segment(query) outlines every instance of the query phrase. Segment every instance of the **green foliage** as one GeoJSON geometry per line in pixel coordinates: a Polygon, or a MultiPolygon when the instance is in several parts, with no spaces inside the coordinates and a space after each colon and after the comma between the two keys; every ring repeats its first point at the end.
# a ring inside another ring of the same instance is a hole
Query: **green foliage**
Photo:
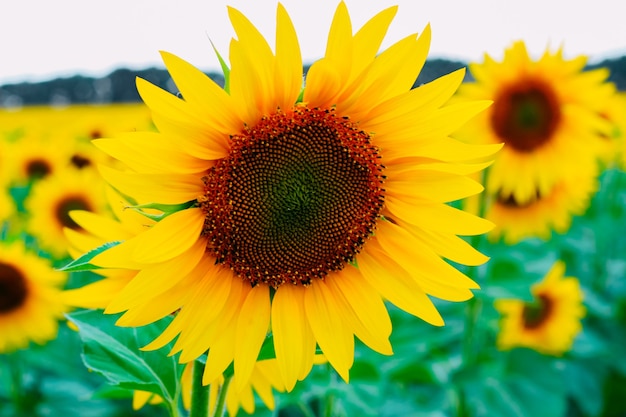
{"type": "Polygon", "coordinates": [[[90,263],[96,256],[113,247],[121,243],[122,242],[116,241],[114,242],[108,242],[98,247],[93,249],[72,261],[67,264],[59,269],[60,271],[71,272],[89,271],[92,270],[100,269],[100,267],[96,265],[90,263]]]}
{"type": "Polygon", "coordinates": [[[87,310],[74,313],[68,315],[68,319],[78,327],[80,337],[83,343],[83,352],[82,357],[87,368],[102,375],[115,387],[133,390],[140,390],[150,392],[161,397],[172,415],[176,415],[181,391],[180,381],[183,368],[174,356],[169,356],[163,351],[145,351],[140,349],[157,337],[165,328],[170,320],[163,320],[148,326],[136,328],[123,328],[115,325],[116,317],[104,314],[100,311],[92,310],[87,310]]]}

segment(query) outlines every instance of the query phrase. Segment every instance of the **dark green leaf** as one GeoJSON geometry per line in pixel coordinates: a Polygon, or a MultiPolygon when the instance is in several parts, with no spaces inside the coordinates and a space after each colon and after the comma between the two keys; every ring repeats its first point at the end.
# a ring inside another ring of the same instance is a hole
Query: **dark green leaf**
{"type": "Polygon", "coordinates": [[[108,242],[88,252],[59,269],[61,271],[71,272],[78,271],[85,271],[99,269],[102,267],[90,264],[90,261],[94,259],[98,255],[111,248],[123,242],[120,241],[114,241],[112,242],[108,242]]]}
{"type": "Polygon", "coordinates": [[[150,342],[164,330],[170,320],[165,319],[150,325],[137,328],[123,328],[115,325],[117,316],[105,315],[100,311],[92,310],[70,313],[67,318],[79,327],[79,333],[84,344],[83,359],[86,366],[95,372],[102,374],[112,385],[134,390],[136,389],[151,392],[160,396],[168,403],[175,404],[179,393],[179,384],[183,366],[179,364],[174,357],[167,356],[167,352],[163,350],[155,351],[143,351],[139,349],[150,342]]]}

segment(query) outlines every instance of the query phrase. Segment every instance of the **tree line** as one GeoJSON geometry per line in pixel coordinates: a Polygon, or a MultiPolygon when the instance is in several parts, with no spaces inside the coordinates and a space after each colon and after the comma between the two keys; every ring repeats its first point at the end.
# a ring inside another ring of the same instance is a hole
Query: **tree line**
{"type": "MultiPolygon", "coordinates": [[[[90,77],[78,75],[65,78],[57,78],[47,81],[34,83],[28,82],[17,83],[0,86],[0,108],[27,105],[60,105],[94,103],[118,103],[137,102],[141,100],[135,87],[135,77],[141,77],[175,94],[177,89],[167,71],[161,68],[151,68],[140,70],[118,69],[103,77],[90,77]]],[[[464,62],[442,59],[428,59],[413,86],[417,86],[466,66],[464,62]]],[[[618,58],[608,59],[588,67],[590,68],[607,67],[610,71],[610,81],[614,82],[621,91],[626,91],[626,56],[618,58]]],[[[222,73],[210,72],[206,74],[219,84],[223,86],[224,80],[222,73]]],[[[471,79],[471,74],[466,72],[466,80],[471,79]]]]}

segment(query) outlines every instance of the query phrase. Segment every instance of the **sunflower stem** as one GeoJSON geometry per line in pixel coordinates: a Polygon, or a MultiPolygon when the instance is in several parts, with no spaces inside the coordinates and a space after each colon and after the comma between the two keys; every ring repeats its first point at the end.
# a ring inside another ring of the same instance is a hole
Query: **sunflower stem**
{"type": "Polygon", "coordinates": [[[334,395],[330,393],[326,395],[325,402],[325,409],[324,416],[327,417],[332,417],[333,413],[334,395]]]}
{"type": "Polygon", "coordinates": [[[224,413],[226,398],[229,386],[233,376],[225,376],[224,381],[221,387],[220,387],[217,401],[213,415],[213,417],[222,417],[224,413]]]}
{"type": "Polygon", "coordinates": [[[204,386],[202,382],[204,366],[200,361],[196,361],[193,366],[192,375],[192,383],[191,404],[189,417],[209,417],[209,394],[210,386],[204,386]]]}
{"type": "MultiPolygon", "coordinates": [[[[464,331],[461,349],[462,361],[462,369],[467,370],[475,365],[478,359],[477,353],[481,348],[481,336],[477,324],[479,318],[483,307],[483,299],[475,296],[466,302],[465,307],[464,331]]],[[[457,416],[464,417],[468,414],[467,398],[462,386],[457,386],[458,393],[457,416]]],[[[486,191],[484,191],[477,196],[476,215],[482,218],[485,217],[487,201],[486,191]]],[[[485,269],[482,267],[470,267],[466,274],[469,278],[476,282],[480,281],[480,276],[485,269]]],[[[470,238],[470,245],[480,252],[480,247],[483,246],[485,235],[475,235],[470,238]]],[[[482,184],[486,183],[487,174],[483,170],[480,174],[479,182],[482,184]]]]}
{"type": "Polygon", "coordinates": [[[22,381],[23,381],[20,361],[18,357],[18,352],[16,352],[11,355],[8,362],[10,375],[11,375],[11,386],[10,395],[14,405],[16,409],[21,410],[22,406],[22,391],[23,393],[22,381]]]}

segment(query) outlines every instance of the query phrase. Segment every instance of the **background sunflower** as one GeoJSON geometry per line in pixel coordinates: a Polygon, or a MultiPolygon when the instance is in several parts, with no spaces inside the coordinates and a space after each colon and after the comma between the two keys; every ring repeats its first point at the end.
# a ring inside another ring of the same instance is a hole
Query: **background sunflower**
{"type": "Polygon", "coordinates": [[[30,342],[42,344],[54,338],[58,331],[58,322],[66,308],[60,300],[60,291],[67,277],[66,273],[53,270],[50,264],[27,250],[21,242],[0,244],[0,353],[4,353],[27,347],[30,342]]]}

